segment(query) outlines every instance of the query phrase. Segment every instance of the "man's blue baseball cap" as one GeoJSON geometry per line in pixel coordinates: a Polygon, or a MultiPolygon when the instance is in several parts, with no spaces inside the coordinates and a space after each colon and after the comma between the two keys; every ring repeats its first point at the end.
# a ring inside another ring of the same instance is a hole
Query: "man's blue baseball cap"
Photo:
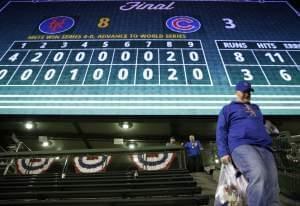
{"type": "Polygon", "coordinates": [[[236,91],[247,92],[254,92],[254,89],[252,87],[250,82],[246,81],[239,81],[236,85],[236,91]]]}

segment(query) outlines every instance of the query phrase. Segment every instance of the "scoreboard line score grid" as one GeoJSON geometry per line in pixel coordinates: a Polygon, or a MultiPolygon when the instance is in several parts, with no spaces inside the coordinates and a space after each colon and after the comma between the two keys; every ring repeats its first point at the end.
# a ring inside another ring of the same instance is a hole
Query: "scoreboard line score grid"
{"type": "Polygon", "coordinates": [[[167,86],[213,86],[211,76],[201,42],[200,40],[189,39],[187,40],[150,39],[144,40],[138,39],[129,39],[113,40],[63,40],[59,41],[55,40],[45,41],[15,41],[5,53],[0,60],[0,86],[111,86],[154,86],[158,85],[167,86]]]}

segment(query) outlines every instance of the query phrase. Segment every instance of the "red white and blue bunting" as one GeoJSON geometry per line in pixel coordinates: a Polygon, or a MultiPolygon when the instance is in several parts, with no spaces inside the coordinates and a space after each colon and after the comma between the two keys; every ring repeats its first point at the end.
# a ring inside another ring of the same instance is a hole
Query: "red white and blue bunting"
{"type": "Polygon", "coordinates": [[[103,171],[105,171],[106,167],[110,164],[111,160],[111,156],[109,155],[102,155],[98,156],[89,156],[75,157],[74,160],[74,164],[76,173],[95,173],[103,171]]]}
{"type": "Polygon", "coordinates": [[[16,163],[18,173],[23,175],[30,174],[40,174],[48,170],[54,160],[54,158],[28,158],[24,159],[18,159],[16,163]]]}
{"type": "Polygon", "coordinates": [[[138,168],[138,169],[143,170],[153,171],[158,170],[164,170],[169,169],[169,168],[171,165],[176,156],[176,154],[171,152],[166,152],[162,153],[148,153],[136,154],[132,155],[132,159],[135,164],[138,168]]]}

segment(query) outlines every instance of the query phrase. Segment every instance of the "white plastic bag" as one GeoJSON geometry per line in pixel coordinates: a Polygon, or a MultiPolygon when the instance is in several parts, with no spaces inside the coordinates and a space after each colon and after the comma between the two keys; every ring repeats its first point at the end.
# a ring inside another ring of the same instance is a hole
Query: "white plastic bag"
{"type": "Polygon", "coordinates": [[[225,205],[225,204],[229,206],[242,206],[246,205],[244,204],[246,197],[246,191],[248,183],[247,182],[243,175],[238,175],[238,172],[231,163],[229,163],[225,165],[223,164],[221,165],[221,169],[219,179],[217,190],[215,196],[215,205],[225,205]]]}

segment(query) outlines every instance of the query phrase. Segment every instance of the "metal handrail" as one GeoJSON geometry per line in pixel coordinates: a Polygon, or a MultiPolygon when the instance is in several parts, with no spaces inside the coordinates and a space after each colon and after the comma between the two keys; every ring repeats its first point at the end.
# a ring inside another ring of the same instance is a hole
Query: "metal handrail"
{"type": "Polygon", "coordinates": [[[0,148],[3,152],[7,152],[1,145],[0,148]]]}
{"type": "Polygon", "coordinates": [[[66,172],[69,159],[69,156],[66,156],[65,162],[64,165],[62,172],[61,177],[63,180],[66,176],[66,174],[67,170],[66,172]]]}
{"type": "Polygon", "coordinates": [[[141,153],[148,152],[159,152],[170,151],[168,152],[176,151],[180,151],[184,150],[184,148],[180,146],[159,146],[157,147],[149,147],[141,149],[134,149],[120,148],[98,149],[87,149],[75,150],[53,151],[43,151],[21,152],[12,152],[0,153],[0,158],[14,158],[35,157],[52,157],[68,155],[84,155],[105,154],[116,154],[116,153],[120,154],[124,153],[131,154],[141,153]]]}
{"type": "MultiPolygon", "coordinates": [[[[12,157],[9,163],[9,165],[8,163],[3,173],[4,177],[6,175],[8,171],[12,164],[13,165],[15,161],[14,157],[13,159],[12,157]]],[[[18,152],[22,145],[22,142],[19,142],[18,144],[15,152],[18,152]]]]}
{"type": "MultiPolygon", "coordinates": [[[[3,175],[6,175],[10,166],[14,164],[15,159],[24,158],[36,158],[41,157],[45,158],[61,156],[66,156],[63,168],[61,174],[61,179],[65,178],[70,157],[75,156],[83,156],[99,154],[132,154],[152,152],[179,152],[180,156],[185,154],[183,147],[179,146],[163,146],[151,147],[136,149],[121,148],[99,149],[88,149],[76,150],[54,151],[35,151],[19,152],[20,146],[24,143],[20,142],[16,151],[17,152],[10,152],[0,153],[0,158],[11,158],[11,161],[9,165],[7,165],[6,169],[3,175]]],[[[184,156],[178,159],[180,167],[185,167],[185,160],[184,156]]],[[[25,148],[29,149],[28,147],[25,148]]]]}
{"type": "Polygon", "coordinates": [[[185,156],[184,148],[180,146],[164,146],[150,147],[139,149],[118,148],[102,149],[88,149],[76,150],[54,151],[32,151],[24,144],[29,151],[30,152],[19,152],[20,147],[24,143],[20,142],[15,152],[10,152],[0,153],[0,158],[11,158],[11,162],[7,166],[3,175],[6,175],[10,166],[14,164],[15,159],[24,158],[37,158],[41,157],[45,158],[61,156],[65,156],[65,160],[63,168],[61,173],[61,177],[63,180],[66,176],[69,161],[70,157],[77,156],[83,156],[99,154],[121,154],[125,153],[128,154],[132,154],[152,152],[179,152],[180,159],[178,158],[180,168],[186,167],[185,156]]]}
{"type": "Polygon", "coordinates": [[[20,142],[22,143],[22,147],[23,145],[28,151],[32,152],[32,151],[24,142],[20,142]]]}
{"type": "MultiPolygon", "coordinates": [[[[31,152],[33,151],[24,143],[25,142],[20,141],[17,146],[16,151],[12,153],[18,153],[21,147],[23,146],[31,152]]],[[[15,163],[15,159],[16,158],[12,157],[9,163],[9,165],[8,163],[3,173],[4,177],[8,172],[9,168],[15,163]]],[[[7,153],[11,153],[9,152],[4,152],[7,153]]]]}

